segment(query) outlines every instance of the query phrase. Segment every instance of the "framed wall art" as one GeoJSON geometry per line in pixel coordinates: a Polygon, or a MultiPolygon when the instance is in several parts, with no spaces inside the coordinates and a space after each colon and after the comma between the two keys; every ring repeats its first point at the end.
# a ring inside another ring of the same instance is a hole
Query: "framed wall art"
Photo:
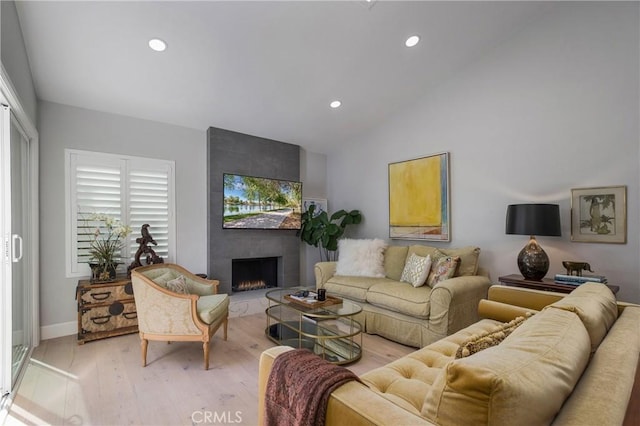
{"type": "Polygon", "coordinates": [[[607,187],[581,188],[571,189],[571,240],[577,242],[608,243],[626,243],[626,186],[611,186],[607,187]]]}
{"type": "Polygon", "coordinates": [[[450,218],[449,153],[440,153],[420,158],[388,164],[389,182],[389,237],[395,239],[445,241],[450,241],[450,218]]]}
{"type": "Polygon", "coordinates": [[[327,199],[315,198],[303,198],[302,212],[306,212],[311,205],[315,205],[314,216],[316,216],[323,211],[328,212],[328,206],[327,199]]]}

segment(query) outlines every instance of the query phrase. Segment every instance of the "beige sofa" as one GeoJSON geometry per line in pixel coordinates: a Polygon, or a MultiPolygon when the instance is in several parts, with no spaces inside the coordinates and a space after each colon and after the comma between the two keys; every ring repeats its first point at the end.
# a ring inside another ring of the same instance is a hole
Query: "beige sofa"
{"type": "Polygon", "coordinates": [[[478,320],[477,310],[478,302],[487,295],[487,291],[491,284],[488,272],[478,266],[480,249],[476,247],[465,247],[457,249],[443,249],[422,245],[388,246],[384,253],[384,278],[344,276],[336,275],[337,262],[320,262],[315,265],[316,288],[326,288],[329,294],[348,299],[361,305],[364,311],[356,317],[367,333],[380,335],[388,339],[414,347],[422,347],[453,333],[473,323],[478,320]],[[400,280],[406,261],[413,253],[422,256],[459,256],[461,260],[456,276],[438,283],[432,288],[427,285],[415,288],[410,284],[400,280]]]}
{"type": "MultiPolygon", "coordinates": [[[[511,287],[493,286],[489,292],[489,299],[481,302],[479,309],[485,318],[454,334],[360,377],[364,383],[350,382],[335,389],[329,398],[326,425],[482,425],[608,425],[637,424],[640,389],[632,390],[640,375],[637,370],[640,353],[640,306],[615,302],[613,294],[602,284],[586,283],[567,295],[511,287]],[[500,343],[464,358],[453,359],[459,347],[475,335],[491,331],[527,311],[536,313],[525,321],[500,343]]],[[[292,348],[280,346],[264,351],[260,360],[259,385],[259,415],[263,415],[265,386],[273,359],[279,354],[292,348]]]]}

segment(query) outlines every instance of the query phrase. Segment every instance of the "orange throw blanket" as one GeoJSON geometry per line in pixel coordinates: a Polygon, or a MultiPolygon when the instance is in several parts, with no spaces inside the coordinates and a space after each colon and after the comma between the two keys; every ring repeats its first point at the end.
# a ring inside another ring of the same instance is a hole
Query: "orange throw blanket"
{"type": "Polygon", "coordinates": [[[280,354],[274,361],[266,387],[265,404],[265,418],[266,426],[276,426],[280,425],[295,426],[307,426],[324,425],[327,406],[329,397],[332,391],[341,385],[352,380],[360,381],[356,375],[346,368],[331,364],[310,351],[306,349],[297,349],[280,354]]]}

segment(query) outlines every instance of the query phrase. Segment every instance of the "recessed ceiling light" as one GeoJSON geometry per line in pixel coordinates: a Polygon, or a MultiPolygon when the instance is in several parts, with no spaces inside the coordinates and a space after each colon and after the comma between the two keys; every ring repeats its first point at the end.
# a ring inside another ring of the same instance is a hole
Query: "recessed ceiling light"
{"type": "Polygon", "coordinates": [[[337,100],[335,100],[331,102],[330,105],[331,108],[337,108],[341,106],[341,101],[337,100]]]}
{"type": "Polygon", "coordinates": [[[421,38],[417,35],[413,35],[408,38],[407,39],[405,42],[406,47],[413,47],[419,43],[420,39],[421,38]]]}
{"type": "Polygon", "coordinates": [[[164,41],[160,39],[155,38],[150,40],[149,40],[148,44],[151,49],[155,51],[161,52],[165,50],[167,46],[165,42],[164,41]]]}

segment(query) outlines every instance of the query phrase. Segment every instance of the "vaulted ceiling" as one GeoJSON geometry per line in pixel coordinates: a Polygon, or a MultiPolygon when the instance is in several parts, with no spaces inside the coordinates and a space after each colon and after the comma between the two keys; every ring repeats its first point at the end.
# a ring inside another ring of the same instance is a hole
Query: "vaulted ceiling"
{"type": "Polygon", "coordinates": [[[492,50],[556,5],[545,2],[413,2],[356,0],[352,1],[300,1],[296,2],[248,1],[173,2],[163,1],[126,2],[106,1],[86,2],[34,1],[16,3],[38,98],[48,101],[200,129],[213,126],[293,143],[315,152],[329,152],[428,95],[429,89],[492,50]],[[165,40],[169,47],[161,53],[149,49],[147,42],[155,37],[165,40]],[[421,37],[420,43],[411,49],[404,46],[406,38],[415,33],[421,37]],[[328,103],[337,99],[343,105],[332,110],[328,103]]]}

